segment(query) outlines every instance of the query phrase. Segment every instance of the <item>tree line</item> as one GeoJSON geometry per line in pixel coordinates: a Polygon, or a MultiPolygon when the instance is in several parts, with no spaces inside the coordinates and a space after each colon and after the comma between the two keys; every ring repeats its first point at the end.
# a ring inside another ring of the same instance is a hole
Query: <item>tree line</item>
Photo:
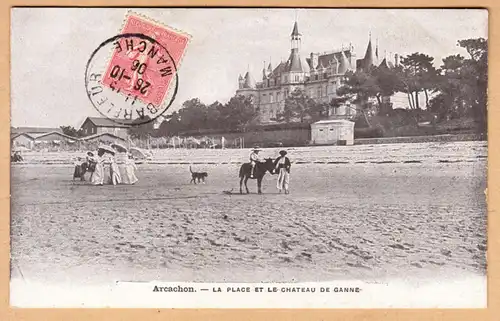
{"type": "Polygon", "coordinates": [[[424,108],[437,116],[441,120],[465,117],[469,117],[482,122],[486,122],[488,67],[487,55],[488,56],[487,40],[483,38],[459,40],[456,45],[465,49],[470,57],[465,57],[459,54],[449,56],[444,58],[439,68],[434,67],[434,58],[426,54],[417,52],[402,58],[400,64],[389,68],[384,65],[373,67],[367,70],[346,73],[344,85],[338,89],[337,94],[341,97],[349,100],[358,106],[363,113],[374,109],[377,114],[387,115],[391,110],[391,104],[383,99],[398,92],[405,93],[408,99],[408,106],[410,110],[420,110],[424,108]],[[420,101],[421,93],[424,93],[425,101],[420,101]],[[370,102],[370,98],[376,101],[375,106],[370,102]],[[429,97],[434,94],[433,98],[429,97]]]}

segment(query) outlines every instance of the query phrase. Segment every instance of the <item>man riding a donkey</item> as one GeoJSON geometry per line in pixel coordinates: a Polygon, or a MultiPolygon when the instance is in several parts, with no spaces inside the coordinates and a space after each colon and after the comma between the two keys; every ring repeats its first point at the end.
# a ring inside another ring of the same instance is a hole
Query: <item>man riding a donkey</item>
{"type": "Polygon", "coordinates": [[[250,163],[246,163],[241,165],[239,174],[240,180],[240,193],[242,193],[242,183],[244,182],[247,194],[250,193],[248,189],[247,184],[248,179],[257,179],[258,193],[262,194],[261,187],[262,180],[266,172],[269,172],[270,174],[274,174],[274,163],[271,158],[261,159],[258,154],[260,150],[258,147],[255,147],[250,155],[250,163]]]}

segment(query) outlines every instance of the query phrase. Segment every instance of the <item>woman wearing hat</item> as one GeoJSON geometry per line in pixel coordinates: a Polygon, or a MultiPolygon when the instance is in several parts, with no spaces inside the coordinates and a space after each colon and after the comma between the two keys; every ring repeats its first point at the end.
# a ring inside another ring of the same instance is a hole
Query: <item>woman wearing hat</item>
{"type": "Polygon", "coordinates": [[[289,180],[291,164],[289,159],[290,158],[286,157],[287,153],[284,149],[279,152],[280,156],[274,161],[275,168],[278,173],[277,187],[280,193],[284,189],[285,194],[289,194],[289,180]]]}
{"type": "Polygon", "coordinates": [[[94,171],[90,179],[92,184],[94,185],[98,185],[102,186],[104,183],[104,159],[102,158],[105,153],[104,149],[99,148],[97,154],[97,156],[92,157],[91,160],[95,165],[94,171]]]}
{"type": "Polygon", "coordinates": [[[261,162],[262,161],[259,155],[258,154],[260,150],[259,147],[255,147],[250,155],[251,171],[250,179],[251,177],[253,179],[255,166],[257,162],[261,162]]]}

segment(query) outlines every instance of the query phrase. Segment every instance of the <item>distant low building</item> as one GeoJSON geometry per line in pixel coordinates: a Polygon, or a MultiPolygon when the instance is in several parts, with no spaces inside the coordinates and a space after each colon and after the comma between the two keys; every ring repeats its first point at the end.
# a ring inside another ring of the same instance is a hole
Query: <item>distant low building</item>
{"type": "Polygon", "coordinates": [[[333,119],[331,120],[324,120],[311,124],[311,141],[313,145],[339,144],[352,145],[354,144],[354,122],[348,120],[342,119],[333,119]]]}
{"type": "MultiPolygon", "coordinates": [[[[121,138],[125,140],[128,136],[128,130],[131,126],[132,121],[130,121],[130,125],[128,124],[122,124],[116,121],[107,118],[91,117],[87,117],[83,123],[80,128],[82,131],[84,136],[87,136],[99,134],[108,133],[121,138]]],[[[120,122],[124,122],[121,119],[120,122]]]]}
{"type": "Polygon", "coordinates": [[[99,133],[101,134],[96,134],[80,138],[80,141],[85,142],[99,142],[111,144],[112,143],[122,143],[127,141],[126,139],[115,135],[110,133],[99,133]]]}
{"type": "Polygon", "coordinates": [[[21,133],[30,135],[31,136],[49,133],[52,132],[58,132],[62,133],[62,132],[61,128],[57,128],[37,127],[11,127],[11,134],[21,134],[21,133]]]}
{"type": "Polygon", "coordinates": [[[11,134],[11,145],[12,149],[20,149],[18,148],[32,149],[34,145],[34,137],[28,134],[24,133],[19,133],[17,134],[11,134]]]}
{"type": "Polygon", "coordinates": [[[57,131],[52,131],[54,132],[50,132],[38,135],[35,135],[35,138],[34,138],[36,142],[52,142],[56,143],[63,142],[73,143],[79,139],[62,133],[57,131]]]}

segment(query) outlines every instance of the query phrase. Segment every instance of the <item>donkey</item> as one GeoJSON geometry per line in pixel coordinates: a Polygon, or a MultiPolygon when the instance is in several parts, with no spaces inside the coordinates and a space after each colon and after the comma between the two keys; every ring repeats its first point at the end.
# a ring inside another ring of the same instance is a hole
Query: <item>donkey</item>
{"type": "Polygon", "coordinates": [[[251,163],[245,163],[241,165],[239,173],[240,181],[240,194],[242,194],[242,184],[244,180],[247,195],[249,192],[247,184],[248,179],[257,179],[258,194],[262,194],[261,187],[262,180],[267,171],[271,174],[274,174],[274,163],[271,158],[267,158],[264,162],[257,162],[254,169],[254,174],[251,178],[251,163]]]}

